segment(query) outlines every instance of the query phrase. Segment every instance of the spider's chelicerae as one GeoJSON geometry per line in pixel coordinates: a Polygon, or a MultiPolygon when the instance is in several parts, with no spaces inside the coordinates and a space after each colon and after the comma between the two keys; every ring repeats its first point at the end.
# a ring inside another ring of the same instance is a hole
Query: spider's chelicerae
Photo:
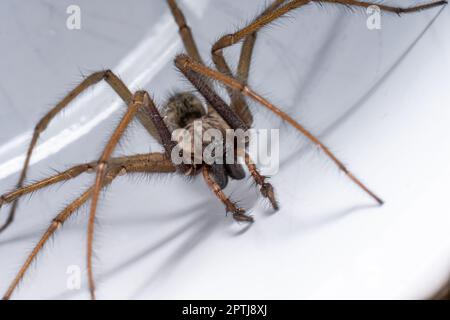
{"type": "MultiPolygon", "coordinates": [[[[379,204],[384,202],[372,192],[341,163],[327,147],[295,120],[248,87],[247,82],[256,35],[258,31],[291,11],[313,3],[365,8],[376,4],[382,11],[398,14],[415,12],[439,6],[445,5],[448,1],[437,1],[406,8],[395,7],[377,3],[352,0],[274,0],[258,17],[235,33],[222,36],[213,46],[211,51],[216,70],[206,67],[199,53],[190,29],[182,13],[174,0],[167,0],[168,4],[177,24],[187,53],[179,55],[175,58],[175,65],[207,102],[206,106],[193,93],[179,93],[172,96],[160,112],[146,91],[131,92],[123,82],[110,70],[96,72],[86,78],[40,120],[36,127],[28,149],[25,162],[16,189],[0,197],[0,206],[10,202],[11,208],[5,224],[0,228],[0,232],[9,226],[13,220],[19,198],[24,195],[56,183],[74,178],[85,172],[96,171],[95,183],[55,217],[19,271],[4,295],[4,299],[9,299],[26,272],[30,265],[49,239],[79,207],[91,199],[88,229],[87,257],[88,280],[91,297],[95,299],[95,290],[92,266],[93,240],[96,210],[100,192],[119,175],[139,172],[152,173],[168,173],[177,172],[184,175],[193,176],[201,173],[207,185],[237,221],[252,222],[252,217],[248,215],[224,194],[222,190],[227,184],[229,178],[238,180],[244,178],[245,172],[237,159],[232,163],[174,163],[172,153],[177,144],[172,138],[172,132],[181,127],[192,133],[196,119],[201,119],[204,129],[213,128],[223,132],[228,129],[247,130],[253,125],[253,118],[244,97],[251,98],[291,125],[325,153],[351,180],[379,204]],[[40,135],[55,116],[68,106],[70,102],[86,89],[103,80],[108,83],[123,100],[127,106],[127,110],[106,145],[100,158],[96,161],[76,166],[49,178],[24,186],[27,171],[32,153],[40,135]],[[134,155],[116,158],[110,157],[128,125],[136,116],[148,132],[163,145],[165,152],[134,155]],[[242,47],[237,69],[234,73],[228,65],[223,54],[224,49],[242,41],[242,47]],[[230,100],[229,106],[211,87],[211,81],[217,81],[226,87],[230,100]]],[[[262,195],[270,201],[274,209],[278,209],[273,187],[259,171],[246,152],[244,141],[243,147],[236,151],[259,187],[262,195]]]]}

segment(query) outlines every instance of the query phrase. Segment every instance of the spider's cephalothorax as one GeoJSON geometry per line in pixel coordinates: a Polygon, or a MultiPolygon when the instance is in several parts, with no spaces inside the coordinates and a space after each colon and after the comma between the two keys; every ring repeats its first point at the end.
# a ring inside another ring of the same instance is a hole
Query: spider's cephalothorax
{"type": "Polygon", "coordinates": [[[171,96],[168,101],[163,110],[164,121],[168,127],[171,132],[177,129],[181,128],[185,128],[195,120],[204,117],[206,114],[205,108],[199,98],[198,98],[192,93],[185,92],[183,93],[177,93],[171,96]]]}
{"type": "MultiPolygon", "coordinates": [[[[188,141],[183,141],[181,145],[183,152],[189,153],[192,164],[191,169],[187,171],[187,175],[193,175],[199,173],[202,166],[206,165],[202,159],[204,148],[208,146],[211,140],[204,138],[209,130],[214,129],[220,131],[221,136],[225,138],[230,127],[213,108],[205,108],[200,99],[193,94],[188,92],[182,93],[177,93],[170,97],[163,109],[163,120],[172,133],[176,130],[183,129],[192,138],[188,141]],[[195,139],[200,139],[200,144],[195,143],[195,139]]],[[[226,160],[227,155],[224,151],[221,163],[216,162],[208,165],[210,169],[210,174],[220,187],[223,190],[228,184],[229,177],[236,180],[240,180],[245,177],[245,173],[241,165],[237,162],[237,158],[233,159],[233,164],[226,160]]],[[[215,143],[222,143],[223,150],[228,150],[232,147],[235,154],[243,154],[243,150],[237,151],[238,146],[236,142],[229,146],[224,140],[220,142],[215,143]]]]}

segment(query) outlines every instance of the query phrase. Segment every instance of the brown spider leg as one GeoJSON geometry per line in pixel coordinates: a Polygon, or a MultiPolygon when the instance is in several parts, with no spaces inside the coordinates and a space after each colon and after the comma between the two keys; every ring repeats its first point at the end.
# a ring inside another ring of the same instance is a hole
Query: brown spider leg
{"type": "Polygon", "coordinates": [[[208,166],[203,166],[202,173],[205,181],[209,188],[213,191],[216,196],[225,206],[227,212],[233,212],[233,218],[238,221],[247,222],[252,222],[254,221],[252,217],[246,214],[244,209],[240,208],[227,197],[224,193],[221,188],[214,179],[210,176],[210,172],[208,166]]]}
{"type": "Polygon", "coordinates": [[[447,0],[435,1],[430,2],[419,5],[408,7],[400,7],[384,5],[380,4],[376,2],[365,1],[347,0],[310,0],[311,2],[324,3],[336,4],[341,5],[352,7],[353,6],[358,7],[367,8],[374,5],[380,7],[380,10],[397,14],[412,13],[429,9],[439,6],[445,5],[448,3],[447,0]]]}
{"type": "MultiPolygon", "coordinates": [[[[31,157],[40,135],[47,127],[54,117],[64,109],[79,95],[88,88],[96,84],[104,79],[125,102],[128,105],[131,99],[132,95],[131,93],[124,83],[110,70],[105,70],[103,71],[95,72],[86,78],[66,96],[40,120],[36,126],[30,143],[27,152],[26,157],[16,188],[21,188],[25,180],[31,157]]],[[[149,134],[158,139],[159,138],[152,123],[145,112],[138,112],[138,119],[149,133],[149,134]]],[[[12,205],[5,225],[0,230],[0,232],[6,229],[12,222],[14,218],[18,203],[15,201],[12,205]]]]}
{"type": "MultiPolygon", "coordinates": [[[[95,167],[90,164],[82,164],[73,167],[69,169],[50,177],[44,179],[37,182],[17,189],[4,195],[0,196],[0,209],[3,204],[14,202],[19,198],[25,195],[46,187],[57,183],[75,178],[81,174],[88,171],[93,169],[95,167]]],[[[0,230],[1,231],[5,229],[7,225],[4,225],[0,230]]]]}
{"type": "Polygon", "coordinates": [[[145,154],[141,154],[111,159],[110,162],[112,168],[119,168],[119,175],[130,173],[140,173],[149,172],[172,173],[176,172],[177,168],[167,156],[163,153],[155,152],[156,153],[145,154]]]}
{"type": "MultiPolygon", "coordinates": [[[[96,169],[98,162],[92,162],[85,164],[77,165],[64,171],[54,175],[0,196],[0,208],[5,204],[11,203],[21,197],[60,182],[73,179],[86,172],[89,172],[96,169]]],[[[167,158],[165,154],[161,153],[151,153],[149,154],[141,154],[114,158],[109,161],[109,165],[111,168],[120,167],[119,175],[128,172],[141,171],[152,163],[155,167],[159,163],[159,170],[162,172],[172,172],[176,170],[175,166],[167,158]]]]}
{"type": "MultiPolygon", "coordinates": [[[[160,137],[168,159],[171,159],[171,153],[176,144],[171,138],[171,134],[164,122],[156,107],[147,92],[143,91],[138,91],[133,95],[133,99],[128,108],[125,114],[111,136],[98,162],[97,171],[92,198],[88,226],[87,249],[87,260],[88,280],[91,298],[95,300],[95,286],[92,267],[93,239],[96,211],[99,196],[103,183],[104,177],[108,164],[108,162],[116,146],[129,124],[141,107],[146,111],[160,137]]],[[[181,163],[177,168],[181,173],[190,174],[190,167],[181,163]]]]}
{"type": "MultiPolygon", "coordinates": [[[[163,153],[153,153],[151,154],[137,155],[112,159],[111,163],[115,166],[107,172],[104,182],[103,187],[109,185],[118,175],[133,173],[169,173],[174,172],[176,168],[168,158],[163,153]]],[[[2,299],[6,300],[10,298],[17,286],[24,276],[30,265],[33,262],[37,255],[43,248],[45,244],[58,228],[62,226],[69,217],[73,215],[91,196],[94,188],[91,187],[69,205],[59,214],[53,219],[51,224],[43,235],[22,266],[2,299]]]]}
{"type": "MultiPolygon", "coordinates": [[[[169,6],[175,21],[177,24],[179,29],[179,33],[181,37],[186,51],[188,55],[197,61],[203,64],[204,63],[198,50],[198,47],[194,39],[191,29],[186,21],[185,17],[182,11],[177,4],[177,0],[167,0],[169,6]]],[[[208,103],[207,107],[208,113],[215,113],[215,110],[208,103]]],[[[211,85],[210,83],[207,84],[211,85]]],[[[206,80],[209,81],[209,79],[206,80]]]]}
{"type": "MultiPolygon", "coordinates": [[[[159,135],[166,154],[167,158],[172,159],[172,150],[176,147],[177,143],[172,140],[172,135],[165,123],[161,115],[149,95],[145,92],[143,99],[143,105],[144,109],[148,115],[149,119],[151,120],[159,135]]],[[[188,175],[193,174],[192,170],[194,170],[194,168],[188,165],[184,164],[177,165],[177,170],[181,173],[188,175]]]]}
{"type": "Polygon", "coordinates": [[[142,106],[145,93],[144,91],[139,91],[134,94],[131,102],[128,107],[127,111],[114,131],[105,147],[101,156],[98,162],[97,171],[92,197],[89,217],[87,239],[87,265],[89,289],[92,299],[95,299],[95,286],[92,267],[93,241],[96,211],[99,195],[103,185],[108,162],[116,146],[129,124],[132,120],[140,107],[142,106]]]}
{"type": "MultiPolygon", "coordinates": [[[[375,5],[383,11],[390,12],[398,14],[415,12],[428,9],[447,4],[447,0],[441,1],[437,1],[407,8],[396,7],[384,5],[374,2],[363,2],[352,0],[293,0],[281,6],[287,0],[276,0],[259,16],[250,24],[234,33],[222,36],[212,47],[212,58],[217,69],[224,74],[229,76],[233,75],[223,55],[223,49],[229,47],[245,38],[241,51],[241,55],[236,78],[246,85],[247,83],[252,51],[256,40],[256,32],[263,27],[289,12],[312,2],[333,4],[366,8],[375,5]]],[[[228,93],[231,99],[231,106],[241,118],[245,121],[247,125],[251,125],[252,121],[252,117],[244,98],[239,92],[236,92],[227,87],[228,93]]]]}
{"type": "Polygon", "coordinates": [[[203,63],[202,59],[198,50],[198,48],[192,34],[191,29],[187,23],[183,13],[178,6],[176,0],[166,0],[169,6],[173,16],[179,28],[179,33],[182,39],[185,48],[189,56],[201,63],[203,63]]]}
{"type": "Polygon", "coordinates": [[[260,186],[260,191],[263,196],[263,197],[268,198],[274,210],[279,210],[279,205],[276,199],[274,189],[272,185],[270,183],[266,182],[267,177],[261,175],[253,161],[252,161],[250,157],[246,152],[245,157],[245,162],[248,169],[256,183],[260,186]]]}
{"type": "MultiPolygon", "coordinates": [[[[242,46],[238,65],[236,78],[245,83],[247,82],[249,75],[250,66],[253,52],[257,36],[257,32],[253,32],[253,33],[249,35],[245,38],[242,46]]],[[[274,11],[277,8],[282,4],[288,0],[276,0],[262,12],[262,14],[257,17],[257,19],[265,15],[270,12],[274,11]]],[[[223,73],[220,68],[216,65],[219,71],[223,73]]]]}
{"type": "Polygon", "coordinates": [[[232,34],[228,34],[221,37],[213,46],[211,50],[214,63],[221,72],[226,75],[231,75],[227,69],[226,71],[226,66],[223,54],[224,49],[237,43],[275,20],[291,11],[310,3],[327,3],[352,7],[361,7],[366,8],[376,4],[382,11],[390,12],[398,14],[416,12],[447,4],[447,1],[436,1],[407,8],[396,7],[384,5],[374,2],[363,2],[352,0],[293,0],[278,8],[272,11],[267,12],[243,28],[232,34]]]}
{"type": "MultiPolygon", "coordinates": [[[[233,129],[237,129],[248,130],[249,128],[243,121],[224,101],[207,83],[204,76],[197,71],[191,68],[189,63],[195,61],[185,55],[178,55],[175,60],[175,65],[191,83],[202,95],[206,100],[228,124],[233,129]]],[[[204,66],[198,63],[197,62],[195,65],[204,66]]],[[[208,67],[207,70],[211,70],[208,67]]]]}
{"type": "Polygon", "coordinates": [[[83,204],[88,200],[92,192],[93,188],[91,188],[86,191],[78,198],[74,201],[52,220],[52,222],[30,254],[20,269],[18,273],[4,295],[2,300],[9,300],[12,294],[21,280],[25,274],[30,265],[37,255],[41,250],[45,244],[59,227],[61,227],[64,222],[83,204]]]}
{"type": "MultiPolygon", "coordinates": [[[[383,204],[383,201],[363,184],[354,174],[350,172],[342,162],[317,138],[300,124],[287,114],[253,91],[252,89],[236,80],[217,71],[209,68],[196,62],[185,55],[180,55],[176,57],[176,65],[184,73],[190,76],[200,74],[204,76],[212,78],[222,83],[227,86],[240,91],[245,95],[256,101],[287,122],[308,138],[313,143],[319,147],[352,181],[381,205],[383,204]]],[[[200,82],[199,91],[205,91],[205,85],[201,83],[201,78],[197,77],[197,82],[200,82]]],[[[230,123],[229,123],[232,128],[237,129],[230,123]]],[[[224,117],[227,122],[228,120],[224,117]]]]}
{"type": "MultiPolygon", "coordinates": [[[[224,49],[233,45],[245,38],[242,48],[238,72],[236,78],[241,81],[246,86],[250,64],[252,51],[256,40],[256,32],[268,24],[289,12],[312,2],[337,4],[348,6],[354,6],[366,8],[372,5],[377,5],[383,11],[391,12],[399,14],[404,13],[410,13],[428,9],[446,4],[448,1],[439,1],[407,8],[392,7],[372,2],[362,2],[351,0],[297,0],[291,1],[282,6],[285,1],[277,0],[250,24],[234,33],[222,36],[212,47],[212,58],[217,69],[225,75],[232,76],[231,70],[226,62],[223,52],[224,49]]],[[[247,125],[251,125],[252,121],[251,113],[243,96],[238,92],[234,91],[229,87],[226,88],[231,99],[231,105],[238,115],[245,121],[247,125]]]]}
{"type": "MultiPolygon", "coordinates": [[[[237,69],[236,78],[246,84],[248,80],[253,51],[257,37],[257,32],[253,32],[244,39],[241,50],[237,69]]],[[[251,126],[253,122],[253,117],[244,97],[240,92],[226,87],[231,100],[231,106],[241,119],[249,126],[251,126]]],[[[232,75],[229,67],[224,56],[223,55],[212,60],[214,60],[216,68],[223,73],[232,75]]],[[[288,0],[275,0],[272,4],[265,9],[257,18],[257,19],[274,10],[288,0]]]]}

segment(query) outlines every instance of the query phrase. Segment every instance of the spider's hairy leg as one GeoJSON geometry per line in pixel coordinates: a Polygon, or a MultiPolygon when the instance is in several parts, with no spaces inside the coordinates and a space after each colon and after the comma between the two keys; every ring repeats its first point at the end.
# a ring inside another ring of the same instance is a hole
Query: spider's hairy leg
{"type": "Polygon", "coordinates": [[[256,183],[260,186],[260,191],[263,196],[269,200],[274,210],[279,210],[279,205],[277,200],[276,200],[274,188],[270,183],[266,182],[267,177],[261,175],[256,166],[248,154],[246,152],[245,157],[245,162],[248,169],[256,183]]]}
{"type": "Polygon", "coordinates": [[[201,63],[203,63],[202,59],[195,41],[190,28],[186,21],[186,20],[182,11],[178,6],[176,0],[167,0],[168,6],[169,6],[175,21],[177,24],[179,29],[179,33],[183,42],[185,48],[189,56],[201,63]]]}
{"type": "MultiPolygon", "coordinates": [[[[240,54],[236,75],[235,77],[244,83],[248,83],[249,74],[253,52],[257,36],[257,32],[253,32],[246,37],[243,42],[240,54]]],[[[241,119],[249,126],[251,126],[253,122],[253,117],[244,97],[240,92],[226,87],[229,96],[231,100],[231,106],[241,119]]],[[[213,55],[213,60],[217,69],[223,73],[232,76],[231,68],[229,67],[223,54],[213,55]]],[[[255,19],[257,19],[274,10],[288,0],[275,0],[255,19]]]]}
{"type": "MultiPolygon", "coordinates": [[[[106,81],[121,98],[128,105],[132,97],[130,90],[126,86],[111,70],[104,70],[93,73],[87,77],[67,95],[41,119],[35,127],[32,138],[27,150],[26,156],[16,188],[20,188],[23,186],[27,173],[33,151],[39,139],[40,135],[54,118],[57,115],[63,110],[77,97],[88,88],[98,83],[103,80],[106,81]]],[[[157,133],[145,113],[139,113],[138,116],[141,123],[151,135],[158,139],[157,133]]],[[[14,219],[18,203],[16,200],[11,207],[7,220],[9,226],[14,219]]]]}
{"type": "MultiPolygon", "coordinates": [[[[223,50],[243,40],[243,42],[237,74],[233,77],[245,84],[247,84],[250,65],[253,48],[256,40],[256,33],[262,28],[290,12],[310,3],[317,3],[321,4],[325,3],[332,4],[341,5],[349,7],[358,7],[367,8],[375,4],[382,11],[399,14],[416,12],[448,4],[446,0],[435,1],[415,6],[407,7],[398,7],[385,5],[371,1],[341,0],[275,0],[272,4],[251,22],[246,26],[231,34],[224,35],[215,42],[211,50],[213,61],[217,69],[222,73],[229,76],[234,76],[225,59],[223,50]]],[[[251,125],[252,121],[252,116],[245,100],[241,94],[227,87],[227,90],[232,102],[231,105],[238,115],[245,121],[247,125],[251,125]]]]}
{"type": "Polygon", "coordinates": [[[375,6],[379,7],[381,11],[389,12],[397,14],[413,13],[429,9],[440,6],[446,5],[448,2],[447,0],[443,0],[433,1],[430,2],[408,7],[403,7],[384,5],[378,2],[374,1],[368,1],[346,0],[309,0],[312,2],[323,3],[327,3],[346,6],[351,7],[358,7],[367,8],[371,6],[375,6]]]}
{"type": "MultiPolygon", "coordinates": [[[[304,5],[310,1],[308,0],[297,1],[290,1],[282,6],[279,5],[274,7],[273,10],[266,10],[252,22],[243,28],[232,34],[227,34],[219,38],[214,44],[211,49],[212,58],[218,70],[222,73],[229,76],[232,75],[230,70],[225,60],[223,52],[224,49],[233,45],[248,37],[254,35],[263,27],[276,19],[292,10],[304,5]]],[[[244,68],[247,66],[243,66],[240,68],[244,68]]],[[[245,72],[245,69],[241,70],[245,72]]]]}
{"type": "MultiPolygon", "coordinates": [[[[179,30],[179,33],[182,39],[184,47],[188,55],[197,61],[204,64],[191,30],[182,11],[178,5],[176,0],[166,0],[179,30]]],[[[207,108],[209,113],[213,113],[214,109],[208,104],[207,108]]]]}
{"type": "Polygon", "coordinates": [[[146,93],[143,91],[139,91],[134,94],[126,112],[109,139],[98,162],[96,177],[93,189],[88,225],[87,242],[87,265],[89,289],[92,299],[95,299],[95,286],[92,267],[93,241],[95,221],[96,212],[99,195],[105,180],[105,174],[107,171],[108,162],[115,148],[126,129],[134,117],[138,110],[143,104],[143,98],[146,93]]]}
{"type": "MultiPolygon", "coordinates": [[[[177,143],[172,140],[172,135],[169,129],[165,123],[158,109],[153,101],[145,91],[143,98],[143,108],[156,129],[157,132],[160,137],[160,141],[165,151],[167,158],[171,159],[173,149],[176,147],[177,143]]],[[[181,173],[187,175],[192,174],[193,167],[186,165],[182,163],[177,165],[177,170],[181,173]]]]}
{"type": "Polygon", "coordinates": [[[11,296],[21,280],[24,276],[30,265],[33,262],[37,255],[43,248],[46,243],[50,238],[64,223],[78,208],[88,200],[92,192],[92,188],[90,188],[74,201],[70,204],[60,213],[53,219],[50,225],[36,245],[33,249],[30,255],[29,255],[5,293],[2,300],[7,300],[11,298],[11,296]]]}
{"type": "MultiPolygon", "coordinates": [[[[31,184],[15,190],[0,196],[0,208],[5,204],[11,203],[21,197],[60,182],[73,179],[86,172],[91,172],[97,168],[98,162],[92,162],[90,163],[77,165],[59,173],[31,184]]],[[[119,174],[123,173],[140,171],[141,172],[150,165],[152,169],[156,168],[160,172],[174,172],[176,169],[170,160],[169,161],[164,153],[151,153],[149,154],[141,154],[114,158],[109,161],[109,168],[120,168],[119,174]]],[[[0,228],[0,231],[4,229],[5,225],[0,228]]]]}
{"type": "Polygon", "coordinates": [[[233,214],[233,218],[238,221],[247,222],[252,222],[254,221],[252,217],[246,214],[244,209],[240,208],[225,195],[220,186],[210,175],[210,170],[207,166],[203,166],[202,172],[204,179],[209,188],[213,191],[216,196],[225,206],[227,212],[231,212],[233,214]]]}
{"type": "MultiPolygon", "coordinates": [[[[148,154],[141,154],[110,159],[110,165],[103,181],[103,188],[110,184],[115,178],[123,174],[144,173],[170,173],[175,172],[176,168],[164,153],[152,153],[148,154]]],[[[59,214],[53,219],[51,224],[41,238],[28,257],[4,295],[3,299],[9,299],[19,283],[24,276],[27,270],[38,254],[43,248],[45,244],[49,239],[65,221],[77,211],[91,196],[94,188],[91,187],[69,205],[59,214]]]]}
{"type": "MultiPolygon", "coordinates": [[[[143,91],[137,91],[134,95],[128,107],[127,111],[117,126],[104,149],[102,154],[98,162],[96,177],[92,197],[88,224],[87,247],[87,266],[89,287],[92,299],[95,299],[95,286],[92,265],[93,241],[96,211],[100,192],[103,184],[109,163],[108,162],[120,139],[128,126],[139,110],[145,110],[158,133],[165,151],[167,159],[171,159],[171,153],[176,144],[171,138],[171,134],[164,122],[154,103],[147,92],[143,91]]],[[[180,173],[189,173],[189,167],[181,163],[177,168],[180,173]]]]}
{"type": "MultiPolygon", "coordinates": [[[[27,194],[33,193],[38,190],[60,182],[69,180],[75,178],[81,174],[94,168],[94,164],[82,164],[73,167],[69,169],[47,178],[41,180],[26,186],[16,189],[13,191],[0,196],[0,209],[3,204],[7,204],[15,201],[19,198],[27,194]]],[[[0,228],[0,232],[7,228],[11,221],[6,221],[6,223],[0,228]]]]}
{"type": "Polygon", "coordinates": [[[176,167],[168,157],[164,153],[154,152],[155,153],[142,154],[113,158],[109,162],[109,166],[114,170],[118,170],[119,175],[130,173],[141,172],[151,172],[170,173],[176,171],[176,167]]]}
{"type": "Polygon", "coordinates": [[[359,7],[366,8],[374,5],[378,7],[381,11],[390,12],[398,14],[407,13],[411,13],[429,9],[447,4],[446,0],[433,1],[431,2],[415,6],[407,7],[398,7],[385,5],[372,1],[340,0],[292,0],[281,6],[278,6],[275,10],[267,11],[246,26],[231,34],[227,34],[218,39],[211,49],[213,60],[220,71],[226,75],[230,75],[230,73],[225,70],[223,50],[235,44],[293,10],[297,9],[311,3],[325,3],[348,6],[349,7],[359,7]]]}
{"type": "Polygon", "coordinates": [[[185,55],[180,55],[176,57],[176,66],[185,73],[189,75],[193,74],[197,75],[199,74],[216,80],[227,86],[240,91],[245,95],[249,97],[268,109],[272,112],[291,125],[306,137],[314,144],[320,148],[338,167],[342,171],[357,185],[365,192],[373,198],[377,203],[381,205],[384,203],[382,199],[375,194],[362,183],[321,141],[300,124],[287,114],[251,89],[237,80],[219,72],[211,69],[194,61],[185,55]]]}

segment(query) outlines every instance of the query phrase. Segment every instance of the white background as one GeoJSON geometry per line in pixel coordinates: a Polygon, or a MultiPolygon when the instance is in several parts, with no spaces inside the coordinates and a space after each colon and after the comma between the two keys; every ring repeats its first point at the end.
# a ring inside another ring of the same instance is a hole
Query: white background
{"type": "MultiPolygon", "coordinates": [[[[252,104],[258,128],[281,128],[281,164],[279,173],[272,178],[282,209],[273,215],[250,181],[232,183],[225,191],[251,211],[257,221],[249,228],[233,222],[199,177],[190,183],[178,176],[119,178],[101,200],[95,242],[98,297],[149,299],[178,298],[228,299],[399,298],[424,298],[446,279],[450,265],[449,209],[450,171],[450,149],[447,142],[450,132],[450,11],[446,7],[434,21],[440,9],[407,16],[382,15],[382,30],[371,31],[366,28],[367,15],[362,9],[352,12],[341,7],[309,5],[261,33],[257,43],[250,84],[316,134],[371,188],[387,201],[381,209],[345,177],[325,155],[256,104],[252,104]]],[[[73,1],[6,1],[0,3],[0,159],[0,193],[13,189],[33,127],[40,117],[81,79],[81,74],[112,67],[132,89],[144,88],[153,94],[159,106],[175,90],[190,89],[172,65],[174,55],[182,50],[176,26],[164,1],[76,1],[81,8],[81,31],[66,30],[66,9],[73,1]]],[[[124,109],[112,91],[102,84],[82,97],[43,134],[28,178],[31,182],[77,163],[96,159],[124,109]]],[[[86,206],[61,229],[34,264],[13,298],[89,298],[85,288],[86,206]],[[82,270],[83,290],[68,292],[66,269],[77,264],[82,270]]],[[[23,199],[15,223],[0,236],[0,288],[3,292],[53,216],[93,182],[90,175],[23,199]]],[[[193,30],[204,58],[210,61],[210,46],[220,35],[236,30],[264,7],[264,1],[179,1],[193,30]]],[[[117,154],[162,150],[137,123],[128,133],[117,154]]],[[[226,57],[236,65],[238,50],[227,50],[226,57]]],[[[391,4],[412,4],[420,1],[387,1],[391,4]]],[[[3,207],[0,218],[3,222],[9,207],[3,207]]]]}

